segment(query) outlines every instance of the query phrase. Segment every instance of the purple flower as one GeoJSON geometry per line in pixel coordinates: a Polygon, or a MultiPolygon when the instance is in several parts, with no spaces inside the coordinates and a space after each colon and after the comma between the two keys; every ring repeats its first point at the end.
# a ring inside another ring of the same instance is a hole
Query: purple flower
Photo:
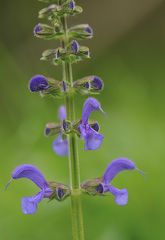
{"type": "Polygon", "coordinates": [[[107,194],[108,192],[112,193],[114,195],[116,204],[121,205],[126,205],[128,202],[128,193],[127,189],[119,189],[115,187],[110,184],[113,179],[116,175],[122,171],[126,170],[130,170],[137,169],[134,163],[128,159],[126,158],[118,158],[120,159],[113,160],[107,167],[102,178],[91,179],[81,184],[81,188],[83,189],[85,193],[95,196],[95,195],[104,196],[106,192],[107,194]]]}
{"type": "Polygon", "coordinates": [[[48,80],[42,75],[37,75],[35,76],[31,79],[29,84],[29,88],[31,92],[37,92],[41,91],[46,90],[49,88],[48,80]]]}
{"type": "Polygon", "coordinates": [[[17,167],[12,173],[12,178],[16,180],[21,178],[25,178],[29,179],[37,185],[41,190],[40,192],[33,196],[29,197],[24,197],[23,196],[21,206],[22,204],[22,210],[24,214],[33,214],[36,212],[38,204],[40,203],[43,198],[50,198],[53,192],[49,186],[47,182],[42,174],[35,166],[27,164],[25,164],[17,167]]]}
{"type": "Polygon", "coordinates": [[[99,129],[99,125],[97,123],[97,129],[94,127],[93,129],[88,122],[89,117],[91,113],[91,112],[100,110],[102,111],[100,103],[94,98],[89,97],[85,102],[83,107],[81,125],[80,123],[79,128],[81,135],[85,142],[85,150],[95,150],[99,148],[102,142],[104,137],[99,133],[95,130],[99,129]]]}
{"type": "MultiPolygon", "coordinates": [[[[68,155],[68,142],[66,137],[62,135],[62,131],[54,141],[53,144],[53,150],[60,156],[64,156],[68,155]]],[[[59,118],[61,122],[62,124],[63,122],[66,118],[66,110],[64,106],[61,106],[59,109],[59,118]]]]}
{"type": "Polygon", "coordinates": [[[104,193],[109,192],[113,194],[114,195],[116,204],[121,205],[126,205],[128,202],[128,192],[126,188],[119,190],[121,189],[116,188],[110,184],[109,184],[113,179],[116,175],[122,171],[127,170],[131,170],[136,169],[136,167],[134,163],[130,160],[126,158],[118,158],[120,159],[113,160],[107,167],[105,171],[102,179],[102,183],[101,183],[98,185],[96,190],[100,193],[104,193]]]}

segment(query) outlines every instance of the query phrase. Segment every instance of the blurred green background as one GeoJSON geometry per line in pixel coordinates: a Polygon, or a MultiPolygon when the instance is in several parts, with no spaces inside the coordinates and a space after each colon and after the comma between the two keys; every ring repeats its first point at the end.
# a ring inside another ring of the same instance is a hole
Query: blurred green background
{"type": "MultiPolygon", "coordinates": [[[[106,136],[102,146],[98,151],[84,152],[83,142],[79,140],[79,149],[81,164],[81,177],[82,181],[89,178],[101,176],[107,165],[112,159],[123,156],[133,160],[137,165],[141,169],[146,173],[144,177],[137,172],[124,172],[115,178],[114,185],[120,188],[129,188],[129,205],[121,207],[114,204],[112,195],[106,198],[83,196],[83,208],[86,239],[105,240],[147,240],[164,239],[165,213],[165,194],[164,190],[165,176],[164,142],[165,118],[164,107],[165,101],[164,97],[165,83],[165,1],[159,0],[140,1],[136,0],[105,0],[101,1],[92,0],[88,1],[78,0],[79,4],[85,9],[83,14],[74,18],[75,23],[88,23],[92,25],[95,31],[95,38],[83,43],[91,47],[92,60],[74,66],[74,79],[93,74],[99,75],[105,81],[105,88],[102,94],[98,97],[106,114],[94,113],[92,117],[98,120],[101,125],[101,132],[106,136]]],[[[61,158],[55,155],[51,148],[53,138],[46,139],[43,135],[43,130],[46,123],[57,120],[57,110],[61,103],[59,100],[43,99],[36,94],[31,94],[28,90],[28,82],[31,77],[38,73],[57,78],[61,78],[61,68],[55,68],[47,63],[39,61],[42,51],[46,49],[57,45],[57,43],[44,41],[34,38],[32,32],[33,27],[38,22],[37,11],[45,5],[34,0],[22,1],[0,0],[1,12],[0,19],[1,24],[0,43],[0,104],[0,183],[1,187],[0,200],[0,239],[4,240],[15,239],[33,240],[56,239],[71,239],[70,200],[60,203],[53,201],[49,203],[45,200],[39,206],[38,213],[32,216],[23,215],[20,206],[21,197],[32,195],[38,191],[37,186],[25,179],[16,182],[12,182],[7,191],[3,192],[4,187],[10,178],[11,171],[19,164],[28,163],[34,164],[40,168],[48,180],[54,180],[69,183],[67,158],[61,158]]],[[[76,101],[77,116],[80,117],[84,98],[77,96],[76,101]]]]}

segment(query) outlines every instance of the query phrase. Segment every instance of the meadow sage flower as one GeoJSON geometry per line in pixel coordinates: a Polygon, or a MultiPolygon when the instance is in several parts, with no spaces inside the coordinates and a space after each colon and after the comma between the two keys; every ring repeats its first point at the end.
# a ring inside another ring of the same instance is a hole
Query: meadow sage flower
{"type": "Polygon", "coordinates": [[[116,175],[122,171],[127,170],[131,170],[136,169],[136,167],[134,163],[130,160],[126,158],[118,158],[120,159],[113,160],[107,167],[103,175],[103,177],[90,180],[87,181],[81,185],[85,192],[91,195],[104,195],[104,194],[109,192],[113,194],[114,195],[116,204],[121,205],[126,205],[128,202],[128,193],[127,189],[119,189],[110,184],[112,180],[113,180],[116,175]]]}
{"type": "Polygon", "coordinates": [[[45,198],[50,198],[53,192],[49,185],[42,174],[35,166],[27,164],[24,164],[19,166],[12,172],[12,178],[15,180],[22,178],[26,178],[30,180],[36,184],[39,187],[41,191],[39,191],[36,195],[28,197],[23,197],[21,202],[23,214],[33,214],[36,212],[38,204],[45,198]]]}
{"type": "MultiPolygon", "coordinates": [[[[61,132],[54,141],[53,144],[53,150],[60,156],[64,156],[68,155],[68,144],[67,137],[62,134],[62,132],[61,132]]],[[[63,122],[66,118],[66,110],[64,106],[61,106],[59,109],[59,118],[61,122],[61,127],[63,124],[63,122]]]]}
{"type": "Polygon", "coordinates": [[[102,142],[104,137],[96,130],[99,130],[99,126],[97,123],[97,129],[94,127],[93,129],[90,125],[88,121],[91,112],[96,111],[102,111],[100,103],[94,98],[90,97],[85,102],[83,107],[81,123],[79,126],[79,128],[81,135],[85,142],[85,150],[95,150],[99,148],[102,142]]]}
{"type": "Polygon", "coordinates": [[[30,180],[37,185],[40,189],[40,190],[36,195],[28,197],[23,197],[21,202],[23,214],[33,214],[36,212],[38,205],[44,198],[48,198],[50,200],[55,199],[59,201],[63,201],[64,199],[70,195],[70,190],[68,186],[60,183],[52,182],[47,182],[41,172],[33,165],[28,164],[24,164],[17,167],[16,167],[12,173],[12,179],[16,180],[22,178],[26,178],[30,180]]]}

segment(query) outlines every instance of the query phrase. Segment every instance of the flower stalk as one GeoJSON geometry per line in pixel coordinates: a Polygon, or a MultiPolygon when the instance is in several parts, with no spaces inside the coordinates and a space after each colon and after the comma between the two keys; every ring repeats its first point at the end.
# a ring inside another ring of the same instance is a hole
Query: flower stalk
{"type": "MultiPolygon", "coordinates": [[[[68,139],[69,153],[68,157],[69,163],[69,175],[70,179],[71,195],[71,207],[72,225],[72,229],[73,239],[76,240],[84,240],[84,235],[83,218],[81,202],[80,176],[79,156],[78,151],[77,137],[75,133],[74,132],[70,134],[68,134],[68,139]]],[[[66,94],[65,101],[67,115],[67,119],[72,122],[75,122],[75,109],[74,96],[69,90],[66,94]]],[[[72,64],[70,63],[64,62],[62,68],[63,66],[63,81],[69,84],[72,89],[73,85],[72,64]]],[[[67,18],[65,15],[62,19],[62,23],[65,35],[64,39],[62,43],[62,44],[65,50],[68,43],[67,24],[67,18]]]]}

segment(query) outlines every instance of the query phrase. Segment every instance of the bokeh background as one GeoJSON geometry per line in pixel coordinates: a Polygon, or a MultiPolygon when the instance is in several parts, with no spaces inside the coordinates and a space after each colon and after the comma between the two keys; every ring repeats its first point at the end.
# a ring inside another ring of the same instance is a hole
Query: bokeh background
{"type": "MultiPolygon", "coordinates": [[[[126,207],[115,206],[112,195],[106,198],[83,196],[83,208],[86,239],[105,240],[147,240],[164,239],[165,213],[165,173],[165,152],[164,141],[165,119],[164,106],[165,102],[164,95],[165,87],[165,0],[104,0],[100,1],[92,0],[79,0],[78,2],[84,9],[84,13],[74,18],[75,23],[89,23],[95,30],[95,38],[82,44],[89,45],[93,56],[91,60],[74,66],[74,79],[93,74],[99,75],[105,81],[105,88],[102,94],[98,97],[106,114],[105,116],[100,113],[93,113],[92,117],[101,123],[101,132],[106,136],[102,146],[98,151],[84,152],[83,142],[79,141],[79,149],[81,164],[81,177],[82,181],[89,178],[101,176],[108,163],[113,159],[122,156],[132,159],[145,173],[144,177],[137,172],[123,172],[115,178],[114,185],[120,188],[129,188],[129,203],[126,207]]],[[[37,187],[29,181],[23,179],[16,182],[12,182],[7,191],[3,191],[5,184],[9,181],[11,172],[17,165],[25,163],[32,163],[40,168],[48,180],[57,180],[65,183],[69,182],[67,159],[56,156],[51,148],[53,138],[45,138],[43,134],[44,125],[48,122],[57,120],[57,110],[61,103],[59,100],[43,99],[36,94],[31,94],[28,90],[28,81],[34,75],[39,73],[61,79],[61,68],[56,68],[44,62],[39,61],[42,51],[48,48],[57,46],[57,43],[39,40],[33,37],[32,30],[37,21],[37,11],[45,5],[34,0],[22,1],[0,0],[0,20],[1,24],[0,37],[0,169],[0,239],[4,240],[15,239],[33,240],[56,239],[71,239],[70,200],[60,203],[53,201],[49,203],[45,200],[39,206],[37,214],[30,216],[23,215],[20,206],[20,201],[22,196],[32,195],[38,191],[37,187]]],[[[80,118],[84,97],[76,96],[76,114],[80,118]]]]}

